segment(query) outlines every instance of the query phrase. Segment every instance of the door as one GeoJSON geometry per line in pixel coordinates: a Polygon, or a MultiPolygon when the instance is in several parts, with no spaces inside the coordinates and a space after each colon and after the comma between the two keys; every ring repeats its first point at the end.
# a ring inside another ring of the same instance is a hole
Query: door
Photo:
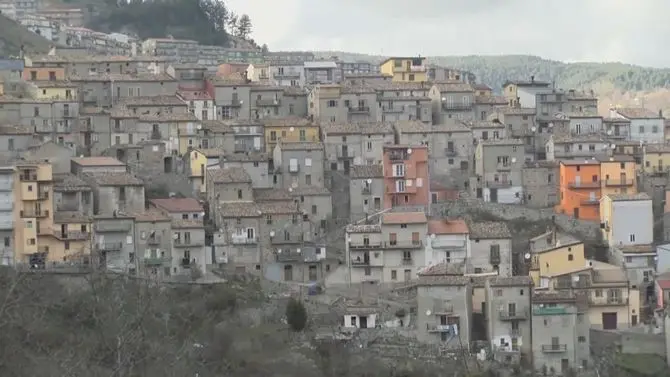
{"type": "Polygon", "coordinates": [[[368,252],[367,251],[364,255],[363,262],[364,260],[365,265],[369,265],[370,261],[370,256],[368,252]]]}
{"type": "Polygon", "coordinates": [[[344,160],[343,163],[343,168],[345,175],[348,175],[350,170],[350,161],[348,160],[344,160]]]}
{"type": "Polygon", "coordinates": [[[360,323],[360,327],[359,328],[363,329],[367,328],[367,316],[360,316],[359,319],[360,323]]]}
{"type": "Polygon", "coordinates": [[[574,208],[573,211],[573,216],[575,219],[579,219],[579,208],[574,208]]]}
{"type": "Polygon", "coordinates": [[[291,281],[293,280],[292,265],[285,265],[284,268],[284,281],[291,281]]]}
{"type": "Polygon", "coordinates": [[[404,270],[404,281],[406,282],[411,281],[411,270],[407,269],[408,270],[404,270]]]}
{"type": "Polygon", "coordinates": [[[578,188],[580,185],[581,181],[581,177],[579,176],[575,176],[575,184],[578,188]]]}
{"type": "Polygon", "coordinates": [[[498,192],[496,188],[491,188],[490,191],[490,202],[495,203],[497,203],[498,196],[498,192]]]}
{"type": "Polygon", "coordinates": [[[602,313],[602,321],[603,329],[606,330],[613,330],[617,329],[617,315],[616,311],[611,313],[602,313]]]}
{"type": "Polygon", "coordinates": [[[348,145],[343,145],[341,151],[343,159],[348,157],[348,145]]]}
{"type": "Polygon", "coordinates": [[[569,364],[569,360],[564,358],[565,359],[561,359],[561,371],[563,375],[566,375],[568,371],[570,366],[569,364]]]}
{"type": "Polygon", "coordinates": [[[625,173],[621,173],[620,176],[621,184],[624,185],[626,184],[626,175],[625,173]]]}
{"type": "Polygon", "coordinates": [[[512,317],[516,315],[516,304],[514,303],[508,303],[508,310],[509,316],[511,316],[512,317]]]}
{"type": "Polygon", "coordinates": [[[308,277],[310,282],[313,282],[318,280],[317,273],[317,266],[315,265],[310,265],[309,268],[308,273],[308,277]]]}

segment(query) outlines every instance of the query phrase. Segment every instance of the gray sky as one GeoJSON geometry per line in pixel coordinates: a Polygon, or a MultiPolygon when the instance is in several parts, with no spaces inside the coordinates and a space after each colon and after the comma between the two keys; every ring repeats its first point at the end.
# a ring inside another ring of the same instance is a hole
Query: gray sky
{"type": "Polygon", "coordinates": [[[228,7],[237,13],[249,13],[254,25],[253,36],[258,43],[267,43],[271,50],[335,50],[385,55],[420,55],[428,56],[484,54],[529,54],[565,61],[616,61],[657,67],[670,66],[670,53],[666,52],[670,39],[670,23],[663,18],[670,13],[670,0],[402,0],[225,0],[228,7]]]}

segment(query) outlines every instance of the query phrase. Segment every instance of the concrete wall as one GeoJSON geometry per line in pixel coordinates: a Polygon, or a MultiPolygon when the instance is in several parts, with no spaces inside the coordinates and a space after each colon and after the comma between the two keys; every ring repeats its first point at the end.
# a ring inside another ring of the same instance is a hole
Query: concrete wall
{"type": "Polygon", "coordinates": [[[638,354],[655,354],[664,357],[666,353],[665,338],[664,334],[655,334],[638,331],[611,331],[595,329],[591,329],[590,334],[591,346],[594,351],[603,350],[609,346],[614,345],[619,348],[621,353],[638,354]]]}

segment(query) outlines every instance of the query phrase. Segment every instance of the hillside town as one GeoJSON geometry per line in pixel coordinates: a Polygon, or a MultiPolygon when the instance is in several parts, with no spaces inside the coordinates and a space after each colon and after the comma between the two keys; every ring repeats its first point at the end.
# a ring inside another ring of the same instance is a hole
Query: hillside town
{"type": "MultiPolygon", "coordinates": [[[[402,342],[437,347],[442,354],[463,354],[499,365],[524,365],[548,376],[597,375],[605,353],[645,357],[648,365],[667,360],[665,303],[670,297],[670,124],[658,109],[611,106],[607,114],[598,113],[597,94],[527,77],[513,77],[501,88],[490,88],[469,72],[429,64],[425,57],[389,57],[381,63],[319,59],[309,52],[266,52],[253,48],[226,48],[170,38],[136,41],[122,35],[102,35],[78,25],[47,32],[54,45],[49,54],[0,58],[0,199],[1,265],[36,273],[76,273],[94,270],[145,278],[155,282],[196,282],[208,284],[246,275],[284,287],[306,301],[341,305],[338,333],[323,337],[398,337],[402,342]],[[80,42],[60,45],[58,38],[80,42]]],[[[2,13],[21,20],[48,16],[3,9],[2,13]]]]}

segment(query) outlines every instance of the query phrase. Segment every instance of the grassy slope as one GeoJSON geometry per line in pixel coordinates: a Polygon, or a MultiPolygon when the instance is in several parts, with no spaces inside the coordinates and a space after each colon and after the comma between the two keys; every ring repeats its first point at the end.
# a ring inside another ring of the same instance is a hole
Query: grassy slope
{"type": "Polygon", "coordinates": [[[18,55],[22,44],[26,52],[32,52],[47,53],[52,42],[34,33],[12,20],[0,14],[0,55],[5,57],[18,55]]]}

